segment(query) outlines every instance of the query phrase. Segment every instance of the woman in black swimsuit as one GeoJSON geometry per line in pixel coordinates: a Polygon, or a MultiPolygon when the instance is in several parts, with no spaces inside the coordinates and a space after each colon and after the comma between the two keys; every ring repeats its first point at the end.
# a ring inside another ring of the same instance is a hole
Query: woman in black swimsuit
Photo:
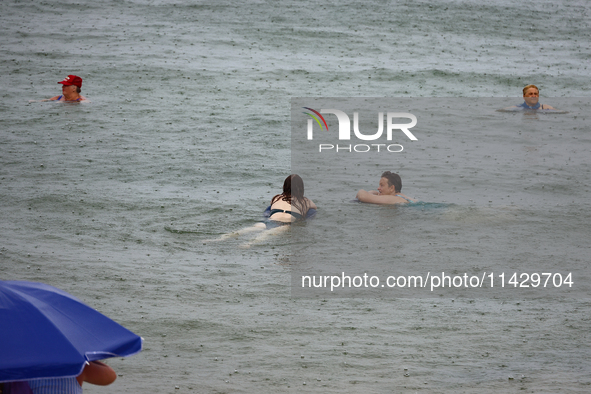
{"type": "Polygon", "coordinates": [[[283,187],[283,193],[273,197],[271,201],[269,216],[269,220],[285,223],[289,223],[306,216],[310,209],[317,209],[315,203],[304,196],[304,184],[302,179],[299,175],[293,174],[285,179],[283,187]]]}
{"type": "Polygon", "coordinates": [[[216,239],[205,240],[202,242],[215,242],[224,240],[255,232],[261,233],[250,241],[241,246],[246,248],[263,241],[269,236],[279,234],[288,229],[288,225],[297,220],[302,218],[311,217],[313,213],[317,208],[314,202],[304,196],[304,183],[300,176],[294,174],[287,177],[284,182],[283,189],[283,193],[273,197],[270,205],[265,212],[266,219],[252,226],[228,233],[224,234],[220,237],[216,239]],[[270,231],[262,231],[266,229],[270,231]]]}

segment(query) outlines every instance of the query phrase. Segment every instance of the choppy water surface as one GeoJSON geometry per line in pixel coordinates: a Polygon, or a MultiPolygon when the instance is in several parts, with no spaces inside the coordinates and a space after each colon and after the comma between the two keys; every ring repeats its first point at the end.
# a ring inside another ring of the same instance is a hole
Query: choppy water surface
{"type": "MultiPolygon", "coordinates": [[[[447,276],[462,273],[480,276],[520,272],[519,289],[509,290],[491,279],[469,291],[464,286],[458,291],[417,292],[406,289],[391,289],[388,293],[376,282],[376,295],[394,297],[422,296],[521,297],[589,296],[587,245],[589,205],[587,195],[591,162],[587,112],[590,100],[549,98],[562,111],[542,112],[499,112],[508,99],[433,99],[379,99],[298,98],[292,100],[292,170],[306,178],[309,191],[325,209],[322,219],[294,232],[303,244],[295,255],[298,264],[291,281],[298,284],[298,275],[329,274],[382,275],[382,281],[389,275],[423,275],[447,272],[447,276]],[[338,139],[341,122],[327,109],[325,115],[328,131],[317,126],[309,140],[306,122],[310,119],[302,108],[335,109],[358,117],[358,128],[367,136],[375,134],[379,111],[407,111],[419,120],[412,130],[413,142],[399,130],[392,131],[392,140],[386,140],[386,130],[378,140],[361,140],[351,131],[351,140],[338,139]],[[419,203],[395,207],[379,207],[351,201],[358,189],[376,190],[382,171],[394,169],[402,176],[403,192],[418,199],[419,203]],[[570,273],[577,277],[578,286],[565,286],[551,291],[529,280],[528,274],[558,272],[565,277],[570,273]]],[[[317,292],[309,287],[296,292],[301,296],[311,296],[317,292]]],[[[316,294],[326,297],[344,295],[341,291],[316,294]]],[[[357,288],[353,295],[365,291],[357,288]]]]}
{"type": "MultiPolygon", "coordinates": [[[[585,2],[497,2],[493,5],[458,1],[313,3],[309,2],[189,2],[130,1],[58,2],[6,1],[0,2],[1,46],[0,190],[2,200],[0,274],[1,278],[42,281],[67,290],[145,338],[145,350],[133,358],[108,360],[121,376],[110,388],[84,386],[86,392],[444,392],[586,392],[589,388],[589,296],[584,292],[531,299],[525,296],[405,298],[291,298],[292,236],[274,236],[247,249],[240,246],[248,237],[210,244],[202,241],[254,223],[291,170],[290,101],[294,97],[506,97],[506,105],[518,104],[522,86],[533,82],[541,88],[542,102],[572,107],[567,115],[534,116],[490,111],[474,101],[474,123],[454,132],[427,130],[421,144],[390,161],[367,163],[354,168],[353,177],[341,170],[307,175],[308,194],[321,207],[317,220],[295,228],[295,233],[336,246],[354,242],[364,219],[385,230],[359,258],[380,255],[382,243],[396,244],[406,261],[424,269],[426,263],[453,264],[459,256],[482,271],[505,259],[511,268],[539,264],[554,271],[572,266],[584,274],[588,258],[589,124],[586,114],[589,92],[589,5],[585,2]],[[363,206],[350,202],[358,188],[375,188],[380,172],[387,169],[402,173],[405,193],[438,206],[423,210],[363,206]],[[68,74],[82,75],[89,104],[27,103],[59,94],[58,83],[68,74]],[[386,230],[400,222],[416,224],[398,237],[386,230]],[[499,127],[513,121],[517,130],[499,127]],[[474,137],[486,125],[488,132],[474,137]]],[[[463,109],[432,112],[443,126],[463,109]]]]}

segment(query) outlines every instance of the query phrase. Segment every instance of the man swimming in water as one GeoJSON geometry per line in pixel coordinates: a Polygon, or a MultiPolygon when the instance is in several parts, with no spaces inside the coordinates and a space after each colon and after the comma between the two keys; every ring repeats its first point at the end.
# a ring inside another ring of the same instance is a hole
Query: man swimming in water
{"type": "Polygon", "coordinates": [[[378,190],[367,191],[363,190],[359,190],[356,197],[361,202],[377,204],[402,204],[412,202],[416,202],[416,200],[410,198],[401,193],[402,182],[399,175],[386,170],[382,175],[379,182],[378,190]]]}

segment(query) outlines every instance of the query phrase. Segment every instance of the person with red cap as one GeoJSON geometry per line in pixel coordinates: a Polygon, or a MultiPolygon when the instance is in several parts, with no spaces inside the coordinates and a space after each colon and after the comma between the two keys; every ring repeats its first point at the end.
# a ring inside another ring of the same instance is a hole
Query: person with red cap
{"type": "MultiPolygon", "coordinates": [[[[65,79],[57,83],[62,84],[62,95],[56,96],[49,99],[38,100],[42,102],[49,101],[76,102],[88,101],[84,96],[80,95],[82,83],[82,78],[75,75],[68,75],[65,79]]],[[[37,102],[37,100],[30,100],[29,103],[37,102]]]]}
{"type": "Polygon", "coordinates": [[[62,95],[53,97],[48,100],[55,101],[61,101],[74,102],[83,101],[87,99],[80,95],[82,83],[82,78],[75,75],[68,75],[63,81],[57,82],[62,85],[62,95]]]}

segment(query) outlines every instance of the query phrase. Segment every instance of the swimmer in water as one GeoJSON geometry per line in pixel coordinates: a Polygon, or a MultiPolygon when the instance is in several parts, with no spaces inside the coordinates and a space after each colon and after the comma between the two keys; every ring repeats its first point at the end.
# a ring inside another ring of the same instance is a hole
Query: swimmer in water
{"type": "Polygon", "coordinates": [[[504,109],[504,111],[510,111],[518,109],[535,110],[541,109],[542,110],[557,110],[554,108],[546,104],[539,104],[539,89],[534,85],[528,85],[523,88],[523,94],[524,102],[523,104],[510,107],[504,109]]]}
{"type": "Polygon", "coordinates": [[[301,177],[295,174],[287,177],[284,182],[283,189],[283,193],[272,197],[269,214],[269,221],[281,223],[290,223],[298,219],[305,218],[311,208],[316,210],[317,208],[313,201],[304,196],[304,184],[301,177]]]}
{"type": "Polygon", "coordinates": [[[408,197],[401,193],[402,182],[399,175],[386,170],[382,175],[379,182],[378,190],[366,191],[362,189],[357,194],[357,199],[361,202],[377,204],[402,204],[412,202],[416,202],[416,200],[408,197]]]}
{"type": "MultiPolygon", "coordinates": [[[[65,79],[57,83],[62,84],[62,95],[56,96],[49,99],[38,100],[42,102],[49,101],[74,102],[89,102],[84,96],[80,95],[81,91],[82,82],[82,78],[75,75],[68,75],[65,79]]],[[[30,100],[29,103],[36,102],[36,100],[30,100]]]]}
{"type": "Polygon", "coordinates": [[[285,232],[289,227],[288,225],[296,221],[310,216],[315,213],[317,207],[313,201],[304,196],[304,184],[302,179],[299,175],[293,174],[284,179],[283,189],[283,193],[274,196],[271,200],[271,202],[265,213],[267,217],[264,221],[243,229],[222,235],[219,239],[207,240],[203,242],[220,241],[249,233],[256,232],[262,232],[259,236],[255,237],[252,241],[243,245],[243,247],[249,247],[253,244],[261,242],[270,236],[285,232]]]}

